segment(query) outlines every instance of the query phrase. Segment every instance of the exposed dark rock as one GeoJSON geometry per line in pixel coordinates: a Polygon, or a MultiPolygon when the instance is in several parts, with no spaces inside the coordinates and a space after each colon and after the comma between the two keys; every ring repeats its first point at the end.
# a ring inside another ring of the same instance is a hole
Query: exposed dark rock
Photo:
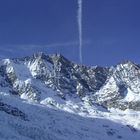
{"type": "Polygon", "coordinates": [[[18,117],[23,120],[26,121],[28,121],[27,115],[21,111],[17,108],[15,107],[10,106],[12,105],[8,105],[0,101],[0,111],[4,111],[4,112],[13,116],[18,117]]]}
{"type": "Polygon", "coordinates": [[[97,67],[90,67],[76,64],[70,61],[63,56],[59,54],[47,55],[43,53],[37,53],[29,57],[12,59],[2,60],[0,67],[0,87],[4,88],[8,87],[10,92],[15,95],[22,96],[20,95],[25,94],[29,98],[36,101],[40,101],[41,97],[41,92],[39,88],[32,83],[27,83],[19,77],[16,72],[15,65],[19,65],[21,64],[25,66],[30,71],[31,75],[31,79],[35,79],[40,81],[42,83],[48,88],[52,88],[53,90],[57,91],[59,97],[65,100],[67,95],[72,97],[81,99],[86,96],[89,96],[92,104],[95,103],[99,104],[107,108],[112,108],[110,107],[118,108],[124,110],[128,108],[136,110],[140,110],[140,101],[122,101],[127,95],[129,91],[130,91],[139,96],[140,90],[140,66],[132,62],[128,61],[124,61],[115,66],[109,68],[96,66],[97,67]],[[97,92],[105,94],[97,94],[97,92]],[[114,89],[111,88],[114,87],[114,89]]]}

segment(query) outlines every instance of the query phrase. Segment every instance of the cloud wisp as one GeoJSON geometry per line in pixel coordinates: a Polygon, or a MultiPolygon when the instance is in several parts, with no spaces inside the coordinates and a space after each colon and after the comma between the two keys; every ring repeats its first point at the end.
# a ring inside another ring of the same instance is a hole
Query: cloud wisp
{"type": "MultiPolygon", "coordinates": [[[[10,56],[8,57],[19,56],[23,56],[31,54],[35,52],[37,52],[47,50],[53,50],[50,52],[58,53],[62,51],[60,50],[65,50],[66,55],[67,54],[67,50],[72,49],[76,49],[79,44],[79,42],[77,41],[72,41],[68,42],[63,42],[48,44],[41,45],[31,44],[22,44],[2,45],[0,47],[0,56],[4,57],[5,55],[5,57],[10,56]]],[[[92,42],[89,40],[87,40],[83,42],[86,46],[86,44],[90,44],[92,42]]],[[[78,51],[77,54],[78,56],[78,51]]]]}

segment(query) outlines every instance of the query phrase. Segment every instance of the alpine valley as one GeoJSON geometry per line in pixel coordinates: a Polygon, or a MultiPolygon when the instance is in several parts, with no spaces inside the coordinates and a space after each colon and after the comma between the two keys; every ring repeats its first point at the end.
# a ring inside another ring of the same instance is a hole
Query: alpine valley
{"type": "Polygon", "coordinates": [[[22,58],[2,59],[0,61],[0,140],[120,140],[140,140],[140,65],[134,63],[130,61],[124,61],[110,67],[102,67],[98,66],[92,67],[76,64],[70,61],[60,54],[55,54],[49,55],[42,53],[37,53],[30,56],[22,58]]]}

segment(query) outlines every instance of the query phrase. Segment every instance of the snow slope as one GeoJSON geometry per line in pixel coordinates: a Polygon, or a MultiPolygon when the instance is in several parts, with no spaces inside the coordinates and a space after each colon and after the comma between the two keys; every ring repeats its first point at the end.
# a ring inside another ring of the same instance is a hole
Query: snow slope
{"type": "MultiPolygon", "coordinates": [[[[139,140],[140,134],[140,130],[135,128],[130,125],[120,122],[119,121],[125,116],[121,116],[122,113],[116,115],[108,114],[111,118],[98,114],[97,116],[88,117],[83,115],[82,116],[64,111],[59,110],[55,108],[49,107],[42,105],[37,104],[20,99],[16,97],[10,96],[5,94],[5,95],[1,93],[1,100],[0,102],[5,102],[3,103],[8,104],[14,107],[16,106],[20,110],[26,114],[27,116],[26,120],[22,119],[18,116],[14,116],[3,111],[0,111],[0,125],[1,127],[0,132],[0,136],[1,140],[19,140],[17,139],[26,140],[81,140],[112,140],[112,139],[116,140],[120,139],[127,140],[139,140]]],[[[128,111],[127,114],[129,114],[128,111]]]]}
{"type": "Polygon", "coordinates": [[[19,140],[17,139],[26,140],[100,140],[110,140],[114,139],[131,140],[138,140],[140,136],[140,70],[140,66],[129,61],[125,61],[109,68],[97,67],[88,67],[71,62],[59,54],[49,55],[38,53],[30,57],[11,59],[6,59],[0,60],[0,136],[0,140],[19,140]]]}

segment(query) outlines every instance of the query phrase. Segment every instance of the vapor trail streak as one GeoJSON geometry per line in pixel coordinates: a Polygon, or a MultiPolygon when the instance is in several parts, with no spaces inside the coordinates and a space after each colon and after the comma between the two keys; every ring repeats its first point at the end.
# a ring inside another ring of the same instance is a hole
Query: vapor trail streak
{"type": "Polygon", "coordinates": [[[82,0],[78,0],[78,24],[79,38],[79,55],[80,63],[82,63],[82,0]]]}

